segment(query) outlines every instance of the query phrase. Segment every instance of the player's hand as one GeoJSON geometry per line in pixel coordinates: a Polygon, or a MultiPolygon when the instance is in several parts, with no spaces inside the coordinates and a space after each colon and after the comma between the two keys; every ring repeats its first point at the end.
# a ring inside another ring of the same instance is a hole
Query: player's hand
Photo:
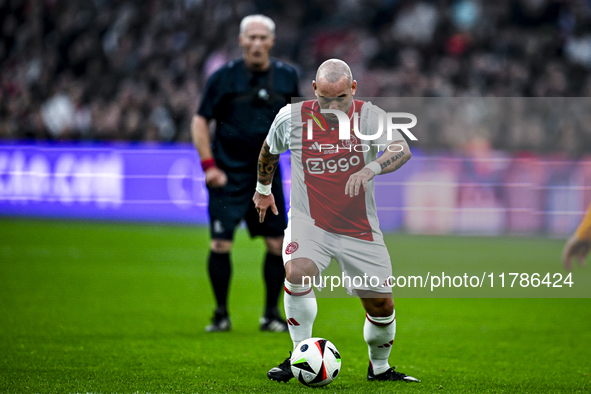
{"type": "Polygon", "coordinates": [[[257,192],[254,193],[253,200],[254,204],[257,211],[259,215],[259,222],[263,223],[266,215],[267,209],[271,208],[272,213],[276,215],[280,214],[276,206],[274,197],[272,193],[267,196],[261,194],[257,192]]]}
{"type": "Polygon", "coordinates": [[[578,262],[578,263],[582,268],[585,264],[585,259],[589,253],[591,249],[591,241],[579,239],[576,235],[573,235],[567,242],[563,250],[562,257],[564,268],[569,271],[571,270],[572,266],[572,259],[575,258],[578,262]]]}
{"type": "Polygon", "coordinates": [[[227,183],[227,176],[224,171],[216,167],[210,167],[205,173],[205,180],[207,187],[212,188],[220,188],[224,187],[227,183]]]}
{"type": "Polygon", "coordinates": [[[363,168],[363,169],[351,175],[348,180],[345,189],[345,193],[351,197],[358,196],[362,186],[365,193],[367,191],[367,184],[375,175],[373,171],[367,168],[363,168]]]}

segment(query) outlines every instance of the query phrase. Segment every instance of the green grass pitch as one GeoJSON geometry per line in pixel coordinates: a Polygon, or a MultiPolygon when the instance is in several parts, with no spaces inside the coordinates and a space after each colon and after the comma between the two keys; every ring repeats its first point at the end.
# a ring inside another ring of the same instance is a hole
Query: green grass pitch
{"type": "MultiPolygon", "coordinates": [[[[344,368],[335,382],[324,388],[310,389],[293,380],[286,384],[267,381],[266,370],[285,359],[291,346],[288,334],[261,333],[257,330],[263,299],[261,264],[263,249],[262,241],[250,241],[243,230],[238,233],[233,259],[234,270],[229,304],[234,331],[209,335],[203,331],[212,314],[213,299],[206,275],[207,231],[200,227],[18,220],[1,219],[0,224],[0,392],[5,393],[92,393],[297,393],[310,392],[333,393],[566,393],[591,392],[591,299],[396,299],[397,333],[390,361],[401,371],[423,380],[421,384],[366,382],[367,350],[361,333],[365,315],[357,299],[321,299],[313,335],[329,338],[341,352],[344,368]]],[[[525,261],[546,271],[562,272],[559,256],[564,241],[539,238],[474,238],[397,235],[386,236],[393,259],[408,265],[442,267],[456,259],[470,259],[478,269],[479,261],[521,264],[525,261]]],[[[590,268],[576,269],[577,274],[589,276],[590,268]]]]}

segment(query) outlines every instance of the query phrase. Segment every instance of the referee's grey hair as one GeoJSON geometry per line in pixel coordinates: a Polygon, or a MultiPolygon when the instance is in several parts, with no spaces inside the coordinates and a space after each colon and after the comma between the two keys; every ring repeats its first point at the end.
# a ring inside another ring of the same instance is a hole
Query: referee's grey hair
{"type": "Polygon", "coordinates": [[[270,18],[264,15],[260,14],[256,14],[254,15],[250,15],[243,18],[240,24],[240,35],[243,35],[248,25],[255,22],[260,23],[267,27],[272,35],[276,34],[275,33],[275,25],[274,21],[270,18]]]}
{"type": "Polygon", "coordinates": [[[334,83],[341,79],[343,76],[347,77],[350,84],[353,82],[352,74],[349,66],[343,61],[339,59],[329,59],[322,63],[317,70],[316,78],[317,82],[321,77],[325,78],[329,82],[334,83]]]}

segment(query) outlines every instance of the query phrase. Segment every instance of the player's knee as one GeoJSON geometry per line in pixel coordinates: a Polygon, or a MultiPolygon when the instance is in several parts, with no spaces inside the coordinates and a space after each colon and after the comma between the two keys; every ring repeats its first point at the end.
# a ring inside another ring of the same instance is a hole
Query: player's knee
{"type": "Polygon", "coordinates": [[[286,280],[290,283],[295,284],[301,284],[298,282],[299,283],[294,282],[294,279],[292,275],[292,261],[288,261],[285,265],[286,276],[286,280]]]}
{"type": "Polygon", "coordinates": [[[369,301],[366,306],[366,310],[370,316],[377,317],[387,317],[392,315],[394,310],[394,304],[392,298],[374,298],[369,301]]]}
{"type": "Polygon", "coordinates": [[[219,253],[229,253],[232,247],[233,243],[232,241],[220,239],[212,239],[210,244],[210,248],[212,252],[219,253]]]}
{"type": "Polygon", "coordinates": [[[290,261],[286,263],[284,267],[285,269],[285,277],[288,282],[293,283],[291,277],[291,261],[290,261]]]}
{"type": "Polygon", "coordinates": [[[282,251],[283,237],[265,237],[265,243],[267,250],[269,253],[274,255],[281,256],[282,255],[282,251]]]}
{"type": "Polygon", "coordinates": [[[287,281],[293,284],[300,285],[306,283],[311,283],[312,278],[318,275],[319,271],[314,262],[308,259],[296,259],[290,261],[286,263],[285,267],[286,273],[286,277],[287,281]]]}

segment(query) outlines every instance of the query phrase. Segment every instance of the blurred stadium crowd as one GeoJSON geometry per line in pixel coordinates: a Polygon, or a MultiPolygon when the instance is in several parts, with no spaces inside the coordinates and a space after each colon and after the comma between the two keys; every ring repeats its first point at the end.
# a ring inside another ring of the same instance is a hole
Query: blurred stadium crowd
{"type": "MultiPolygon", "coordinates": [[[[277,25],[274,56],[295,65],[301,71],[301,94],[312,96],[311,83],[318,65],[327,58],[338,57],[349,63],[358,82],[361,97],[395,96],[448,97],[460,96],[527,97],[591,97],[591,0],[339,0],[135,0],[131,1],[99,0],[0,0],[0,139],[100,140],[147,141],[190,141],[189,127],[207,77],[226,61],[241,56],[237,41],[239,22],[244,15],[263,13],[273,18],[277,25]]],[[[545,138],[544,131],[535,138],[522,137],[499,138],[489,135],[487,143],[495,148],[541,152],[560,150],[574,156],[583,152],[590,140],[579,128],[568,137],[569,143],[555,144],[560,139],[554,127],[551,138],[545,138]]],[[[438,148],[461,148],[472,141],[451,135],[438,139],[438,148]]]]}

